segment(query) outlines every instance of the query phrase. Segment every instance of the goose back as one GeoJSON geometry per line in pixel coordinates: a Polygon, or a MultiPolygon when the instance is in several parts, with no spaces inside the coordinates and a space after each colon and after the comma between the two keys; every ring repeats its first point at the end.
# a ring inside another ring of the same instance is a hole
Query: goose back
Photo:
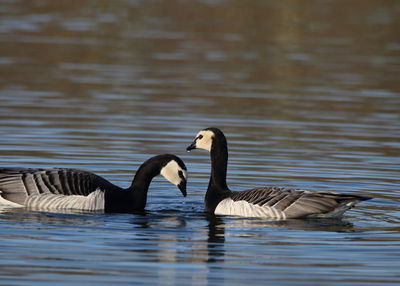
{"type": "Polygon", "coordinates": [[[23,205],[29,196],[48,194],[70,196],[72,195],[87,196],[98,189],[103,190],[109,189],[114,190],[119,188],[103,178],[93,173],[86,171],[77,169],[67,168],[35,169],[37,168],[0,168],[0,196],[6,200],[23,205]]]}

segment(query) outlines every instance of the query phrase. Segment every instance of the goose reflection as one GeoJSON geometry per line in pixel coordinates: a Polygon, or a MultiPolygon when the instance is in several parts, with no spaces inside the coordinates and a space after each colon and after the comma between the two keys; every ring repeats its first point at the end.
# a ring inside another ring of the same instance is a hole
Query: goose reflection
{"type": "Polygon", "coordinates": [[[208,234],[207,243],[208,257],[207,262],[212,262],[223,261],[224,252],[225,232],[225,227],[222,218],[211,214],[206,214],[206,219],[208,222],[208,234]]]}
{"type": "Polygon", "coordinates": [[[278,221],[280,220],[268,220],[256,218],[240,218],[232,216],[218,217],[217,218],[221,221],[220,226],[221,227],[225,226],[225,228],[234,230],[229,234],[235,236],[235,234],[247,236],[251,237],[252,236],[256,237],[260,235],[260,232],[265,234],[265,230],[275,228],[291,230],[316,231],[339,232],[355,232],[354,225],[350,222],[345,220],[331,219],[294,219],[278,221]]]}

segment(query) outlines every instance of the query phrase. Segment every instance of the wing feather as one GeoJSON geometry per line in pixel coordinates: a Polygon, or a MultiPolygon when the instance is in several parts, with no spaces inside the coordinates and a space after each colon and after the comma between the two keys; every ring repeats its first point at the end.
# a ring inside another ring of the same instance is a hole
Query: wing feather
{"type": "Polygon", "coordinates": [[[370,198],[355,195],[341,194],[325,192],[314,192],[298,189],[294,189],[278,187],[267,187],[265,188],[257,188],[239,192],[233,192],[231,198],[234,201],[245,201],[248,203],[269,209],[278,213],[283,213],[286,218],[297,218],[320,215],[322,216],[328,214],[341,214],[357,202],[369,199],[370,198]]]}
{"type": "Polygon", "coordinates": [[[72,195],[81,195],[86,196],[93,192],[97,189],[101,190],[110,189],[121,189],[105,179],[93,173],[78,169],[62,168],[40,169],[26,168],[0,168],[0,195],[5,199],[23,205],[28,196],[43,194],[72,195]]]}

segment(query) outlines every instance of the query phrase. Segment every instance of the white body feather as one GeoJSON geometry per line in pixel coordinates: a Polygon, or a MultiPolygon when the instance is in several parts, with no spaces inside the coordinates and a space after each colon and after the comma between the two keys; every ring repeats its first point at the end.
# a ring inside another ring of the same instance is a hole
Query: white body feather
{"type": "MultiPolygon", "coordinates": [[[[260,205],[253,204],[244,200],[235,201],[230,198],[226,198],[219,203],[215,209],[214,213],[218,215],[229,215],[247,217],[264,218],[269,219],[280,220],[284,220],[289,218],[285,212],[278,209],[272,206],[264,205],[260,206],[260,205]]],[[[341,205],[331,211],[326,213],[322,213],[310,214],[305,217],[312,218],[338,218],[342,217],[344,212],[354,206],[357,202],[349,202],[349,203],[341,205]]]]}
{"type": "Polygon", "coordinates": [[[274,208],[266,205],[261,206],[253,204],[243,200],[235,201],[230,198],[228,198],[221,201],[217,206],[214,213],[218,215],[231,215],[247,217],[258,217],[275,219],[282,220],[286,219],[285,213],[274,208]]]}
{"type": "Polygon", "coordinates": [[[22,205],[5,199],[1,196],[1,191],[0,193],[0,206],[3,207],[25,207],[22,205]]]}
{"type": "Polygon", "coordinates": [[[34,195],[27,197],[25,202],[25,206],[32,209],[51,210],[70,210],[95,211],[100,211],[104,210],[104,191],[98,189],[87,196],[77,195],[71,195],[67,196],[63,195],[49,193],[45,194],[34,195]]]}

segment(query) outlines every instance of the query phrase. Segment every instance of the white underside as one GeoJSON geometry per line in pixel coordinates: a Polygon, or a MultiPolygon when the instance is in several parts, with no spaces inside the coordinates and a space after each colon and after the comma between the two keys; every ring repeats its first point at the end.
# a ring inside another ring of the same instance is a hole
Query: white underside
{"type": "MultiPolygon", "coordinates": [[[[237,201],[233,201],[230,197],[221,201],[217,206],[214,213],[218,215],[229,215],[247,217],[254,217],[271,219],[278,220],[284,220],[290,218],[283,212],[273,207],[265,206],[255,205],[243,200],[237,201]]],[[[356,202],[350,202],[340,206],[327,213],[322,213],[310,214],[305,217],[309,218],[341,218],[345,212],[356,204],[356,202]]]]}
{"type": "Polygon", "coordinates": [[[24,205],[17,204],[5,199],[0,196],[0,205],[10,207],[22,207],[24,206],[32,209],[41,210],[72,210],[93,211],[97,211],[104,210],[104,191],[98,190],[94,191],[87,196],[75,195],[45,194],[40,194],[28,196],[25,201],[24,205]]]}
{"type": "Polygon", "coordinates": [[[87,211],[104,210],[104,192],[100,190],[95,190],[97,191],[91,193],[87,196],[77,195],[69,195],[45,194],[29,196],[26,201],[25,204],[27,207],[36,209],[59,210],[83,210],[87,211]]]}
{"type": "Polygon", "coordinates": [[[18,204],[11,201],[4,199],[0,194],[0,206],[3,207],[23,207],[23,205],[18,204]]]}
{"type": "Polygon", "coordinates": [[[233,201],[230,197],[221,201],[217,206],[214,213],[218,215],[232,215],[246,217],[254,217],[275,219],[282,220],[286,219],[286,215],[282,212],[272,207],[255,205],[243,200],[237,201],[233,201]]]}

